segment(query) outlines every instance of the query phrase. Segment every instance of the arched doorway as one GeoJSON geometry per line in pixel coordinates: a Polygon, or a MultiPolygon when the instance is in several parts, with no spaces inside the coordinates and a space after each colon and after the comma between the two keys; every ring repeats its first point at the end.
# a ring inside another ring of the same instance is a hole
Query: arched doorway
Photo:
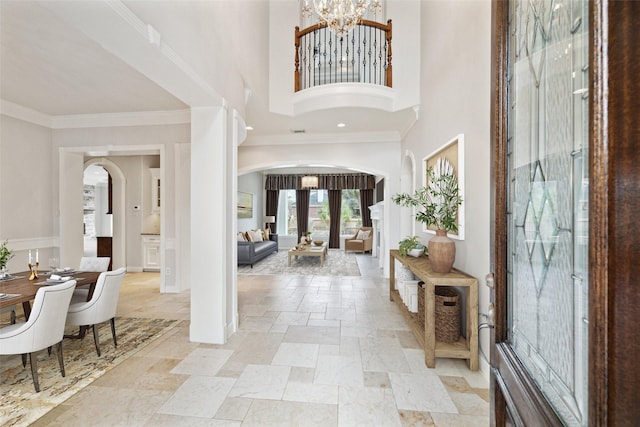
{"type": "Polygon", "coordinates": [[[124,174],[117,164],[106,158],[93,158],[88,160],[84,164],[85,171],[95,171],[101,168],[105,170],[106,174],[111,177],[111,213],[104,217],[100,229],[96,229],[96,234],[108,234],[107,229],[111,231],[111,247],[112,269],[126,267],[126,246],[125,242],[126,216],[124,211],[125,203],[125,178],[124,174]]]}

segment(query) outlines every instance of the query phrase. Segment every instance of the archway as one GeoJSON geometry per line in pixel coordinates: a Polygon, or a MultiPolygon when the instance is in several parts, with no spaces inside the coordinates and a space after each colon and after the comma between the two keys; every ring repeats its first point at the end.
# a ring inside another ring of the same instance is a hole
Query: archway
{"type": "Polygon", "coordinates": [[[103,157],[101,158],[94,158],[87,160],[84,164],[85,169],[92,165],[99,165],[103,167],[111,177],[112,181],[112,248],[112,268],[115,269],[122,267],[126,267],[126,249],[125,234],[126,226],[125,203],[125,176],[119,166],[109,159],[103,157]]]}
{"type": "MultiPolygon", "coordinates": [[[[415,182],[415,176],[416,172],[415,167],[415,159],[414,155],[411,151],[407,150],[403,158],[401,167],[400,188],[401,192],[406,193],[413,193],[416,187],[415,182]]],[[[402,237],[415,235],[416,231],[414,218],[415,208],[401,207],[400,224],[400,232],[402,237]]]]}

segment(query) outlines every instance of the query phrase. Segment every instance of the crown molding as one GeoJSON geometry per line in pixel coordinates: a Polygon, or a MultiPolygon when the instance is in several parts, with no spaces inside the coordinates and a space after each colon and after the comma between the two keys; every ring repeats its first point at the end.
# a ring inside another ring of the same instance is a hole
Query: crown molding
{"type": "Polygon", "coordinates": [[[401,142],[401,134],[396,131],[389,131],[385,132],[330,133],[314,134],[302,134],[258,135],[249,135],[242,146],[264,146],[285,145],[336,144],[359,143],[371,143],[382,142],[386,143],[393,142],[401,142]]]}
{"type": "Polygon", "coordinates": [[[81,128],[110,127],[168,125],[190,123],[191,117],[191,113],[188,108],[183,110],[159,111],[135,112],[127,112],[96,114],[89,114],[58,116],[52,117],[52,129],[81,128]]]}
{"type": "Polygon", "coordinates": [[[0,99],[0,114],[20,120],[48,128],[52,128],[52,117],[48,115],[12,102],[0,99]]]}
{"type": "Polygon", "coordinates": [[[53,116],[4,100],[0,100],[0,114],[48,128],[55,129],[87,128],[106,127],[141,126],[184,124],[190,123],[191,114],[190,109],[162,111],[128,112],[93,114],[81,114],[75,115],[53,116]]]}

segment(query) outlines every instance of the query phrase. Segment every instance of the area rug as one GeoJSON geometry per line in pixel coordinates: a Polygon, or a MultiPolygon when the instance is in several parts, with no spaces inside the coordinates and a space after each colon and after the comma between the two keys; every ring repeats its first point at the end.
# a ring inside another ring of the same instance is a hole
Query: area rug
{"type": "MultiPolygon", "coordinates": [[[[128,318],[116,318],[116,328],[118,347],[114,347],[109,323],[102,324],[99,329],[99,338],[101,345],[102,355],[98,357],[95,348],[91,330],[84,339],[64,339],[63,344],[63,352],[65,364],[66,378],[61,376],[55,350],[49,356],[46,350],[38,352],[38,373],[41,392],[36,393],[33,385],[29,363],[23,368],[20,356],[0,356],[0,426],[26,426],[33,422],[117,365],[139,351],[149,343],[166,333],[181,322],[177,320],[167,320],[128,318]]],[[[77,333],[77,328],[65,332],[69,334],[77,333]]]]}
{"type": "Polygon", "coordinates": [[[334,276],[360,276],[361,274],[356,260],[356,256],[354,252],[345,253],[343,250],[335,249],[329,250],[325,258],[323,266],[320,266],[320,258],[313,256],[306,257],[306,256],[291,259],[291,267],[288,266],[288,251],[284,250],[268,256],[254,264],[252,269],[250,265],[238,266],[238,274],[280,274],[303,275],[334,276]]]}

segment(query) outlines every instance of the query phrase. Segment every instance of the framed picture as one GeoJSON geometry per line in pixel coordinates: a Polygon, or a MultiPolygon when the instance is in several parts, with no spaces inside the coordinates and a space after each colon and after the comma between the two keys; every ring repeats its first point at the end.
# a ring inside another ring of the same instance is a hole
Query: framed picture
{"type": "MultiPolygon", "coordinates": [[[[464,168],[464,134],[459,134],[440,148],[423,159],[423,185],[428,186],[428,169],[435,166],[442,158],[446,159],[453,167],[456,175],[459,189],[459,194],[462,199],[462,203],[458,208],[457,216],[458,230],[457,234],[448,233],[448,237],[460,240],[464,240],[465,234],[465,215],[464,168]]],[[[429,233],[435,234],[435,228],[423,226],[423,231],[429,233]]]]}
{"type": "Polygon", "coordinates": [[[249,193],[242,192],[238,192],[237,203],[237,218],[253,218],[253,194],[249,193]]]}

